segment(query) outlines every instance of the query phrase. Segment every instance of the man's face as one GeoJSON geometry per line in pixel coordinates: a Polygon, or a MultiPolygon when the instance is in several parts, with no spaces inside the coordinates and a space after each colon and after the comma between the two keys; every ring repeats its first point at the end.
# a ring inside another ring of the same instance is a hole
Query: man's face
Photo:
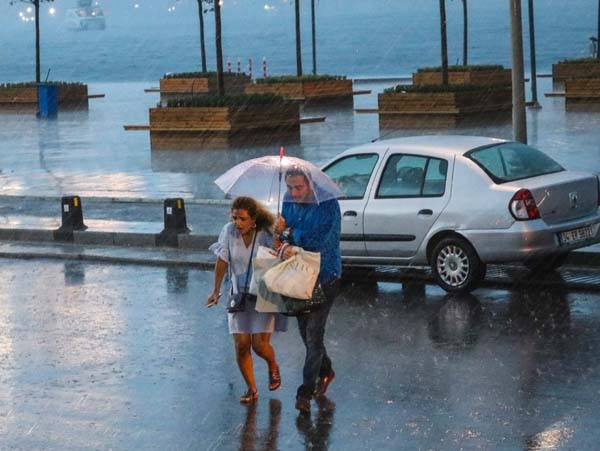
{"type": "Polygon", "coordinates": [[[292,175],[294,176],[289,176],[285,179],[288,192],[292,198],[296,202],[302,202],[306,200],[312,192],[309,186],[305,177],[301,175],[292,175]]]}

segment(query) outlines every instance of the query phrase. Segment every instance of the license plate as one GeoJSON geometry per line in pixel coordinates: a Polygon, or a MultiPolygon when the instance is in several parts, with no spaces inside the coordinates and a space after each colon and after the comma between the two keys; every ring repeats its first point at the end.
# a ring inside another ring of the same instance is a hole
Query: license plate
{"type": "Polygon", "coordinates": [[[586,240],[593,237],[593,231],[591,226],[587,226],[559,233],[559,238],[561,245],[567,245],[575,243],[586,240]]]}

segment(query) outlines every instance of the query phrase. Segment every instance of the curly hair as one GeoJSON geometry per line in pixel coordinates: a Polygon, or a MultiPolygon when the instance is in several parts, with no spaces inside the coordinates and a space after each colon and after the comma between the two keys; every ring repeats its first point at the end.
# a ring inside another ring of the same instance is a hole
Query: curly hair
{"type": "Polygon", "coordinates": [[[243,196],[238,196],[232,201],[231,210],[238,209],[246,210],[250,216],[255,222],[258,230],[269,230],[273,227],[275,220],[274,215],[269,211],[265,205],[251,197],[243,196]]]}

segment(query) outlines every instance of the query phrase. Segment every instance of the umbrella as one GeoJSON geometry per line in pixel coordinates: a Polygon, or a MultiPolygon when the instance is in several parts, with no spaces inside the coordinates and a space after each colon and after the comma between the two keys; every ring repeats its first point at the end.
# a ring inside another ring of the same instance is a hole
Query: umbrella
{"type": "Polygon", "coordinates": [[[288,170],[300,170],[307,177],[313,188],[314,197],[309,200],[318,203],[340,197],[344,195],[332,179],[319,168],[309,161],[294,157],[285,156],[282,149],[279,156],[273,155],[256,158],[242,162],[227,171],[215,180],[215,184],[229,197],[238,196],[250,196],[271,206],[277,201],[277,212],[279,208],[281,193],[286,193],[285,175],[288,170]]]}

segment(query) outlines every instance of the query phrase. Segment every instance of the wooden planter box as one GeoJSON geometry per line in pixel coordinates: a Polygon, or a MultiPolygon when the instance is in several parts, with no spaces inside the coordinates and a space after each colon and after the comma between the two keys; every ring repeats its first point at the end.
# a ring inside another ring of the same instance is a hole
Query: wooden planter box
{"type": "Polygon", "coordinates": [[[281,83],[254,83],[246,87],[246,94],[269,93],[276,94],[291,100],[308,101],[320,101],[352,99],[353,93],[353,89],[352,80],[322,80],[320,81],[304,81],[281,83]]]}
{"type": "MultiPolygon", "coordinates": [[[[194,95],[204,95],[217,94],[217,79],[216,74],[211,74],[205,77],[185,78],[161,78],[160,84],[161,101],[165,102],[171,99],[191,97],[194,95]]],[[[224,84],[226,95],[239,95],[244,94],[245,88],[251,83],[251,79],[247,74],[228,73],[224,73],[224,84]]]]}
{"type": "Polygon", "coordinates": [[[445,92],[431,92],[381,93],[378,96],[379,123],[381,128],[404,126],[452,127],[466,120],[474,120],[481,121],[485,119],[490,120],[504,119],[512,108],[512,96],[510,87],[506,87],[483,92],[477,91],[445,92]]]}
{"type": "MultiPolygon", "coordinates": [[[[10,87],[4,88],[0,87],[0,108],[29,110],[33,111],[37,111],[38,103],[37,86],[27,86],[23,87],[10,87]]],[[[59,107],[74,108],[88,108],[88,89],[87,85],[66,85],[59,87],[58,96],[59,107]]]]}
{"type": "Polygon", "coordinates": [[[552,65],[552,73],[553,81],[563,81],[567,79],[587,78],[592,77],[600,76],[600,62],[592,62],[578,63],[562,62],[552,65]]]}
{"type": "Polygon", "coordinates": [[[248,105],[237,107],[202,107],[152,108],[149,112],[151,150],[179,149],[225,148],[229,147],[286,142],[291,143],[300,142],[300,120],[299,105],[291,102],[266,105],[248,105]]]}
{"type": "Polygon", "coordinates": [[[566,109],[570,109],[574,107],[590,105],[588,106],[600,106],[600,78],[588,78],[584,79],[580,78],[578,79],[567,79],[565,82],[565,103],[566,109]]]}
{"type": "MultiPolygon", "coordinates": [[[[511,85],[511,69],[499,69],[497,70],[480,70],[450,71],[448,74],[449,84],[469,84],[486,86],[491,85],[511,85]]],[[[442,84],[442,76],[441,71],[420,71],[412,74],[412,85],[438,85],[442,84]]]]}

